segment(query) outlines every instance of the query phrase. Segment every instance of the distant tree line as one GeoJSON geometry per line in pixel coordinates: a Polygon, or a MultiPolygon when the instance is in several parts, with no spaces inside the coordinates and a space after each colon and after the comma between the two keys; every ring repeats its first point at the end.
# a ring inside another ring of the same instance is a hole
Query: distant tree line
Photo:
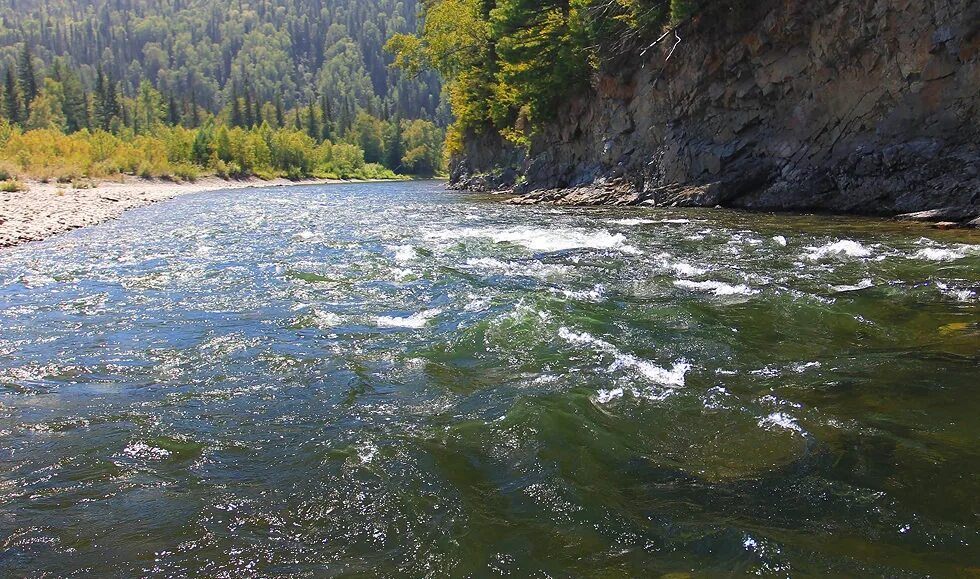
{"type": "Polygon", "coordinates": [[[64,68],[74,71],[85,91],[94,91],[101,73],[124,96],[135,97],[145,80],[175,104],[176,113],[187,126],[193,124],[189,118],[200,110],[217,114],[238,96],[260,103],[274,103],[278,98],[285,109],[325,100],[338,130],[346,131],[361,110],[380,118],[423,118],[444,126],[449,121],[448,110],[441,102],[441,83],[437,74],[407,75],[388,66],[394,59],[382,49],[387,39],[396,34],[415,32],[420,4],[413,0],[5,0],[0,7],[0,69],[16,68],[24,43],[30,45],[37,59],[49,67],[60,60],[64,68]]]}
{"type": "Polygon", "coordinates": [[[13,171],[44,178],[73,178],[121,171],[151,175],[217,173],[228,175],[350,175],[391,173],[429,175],[441,172],[446,110],[440,103],[437,76],[410,76],[388,69],[391,58],[381,50],[387,33],[414,28],[414,2],[346,1],[225,3],[189,0],[122,0],[87,2],[64,0],[11,0],[0,11],[8,27],[0,30],[0,159],[13,171]],[[106,156],[104,150],[92,151],[88,160],[76,149],[69,156],[43,149],[43,140],[30,138],[35,131],[57,134],[85,150],[115,142],[122,153],[106,156]],[[126,147],[146,152],[149,157],[135,164],[126,147]],[[178,144],[186,142],[193,146],[185,152],[178,144]],[[154,148],[167,154],[149,154],[154,148]]]}

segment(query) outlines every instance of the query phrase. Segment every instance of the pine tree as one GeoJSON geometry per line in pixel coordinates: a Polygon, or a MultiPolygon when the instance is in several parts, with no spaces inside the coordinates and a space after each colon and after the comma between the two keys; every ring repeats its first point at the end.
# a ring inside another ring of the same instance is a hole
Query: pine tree
{"type": "Polygon", "coordinates": [[[285,126],[284,115],[283,107],[281,98],[279,94],[276,94],[274,102],[275,112],[275,120],[277,128],[282,128],[285,126]]]}
{"type": "Polygon", "coordinates": [[[386,146],[386,156],[385,165],[392,170],[396,172],[400,171],[404,154],[404,149],[403,136],[401,122],[397,114],[392,121],[392,127],[389,140],[386,146]]]}
{"type": "Polygon", "coordinates": [[[332,114],[329,99],[327,95],[323,94],[320,99],[322,124],[321,131],[321,140],[326,141],[331,140],[333,137],[332,114]]]}
{"type": "Polygon", "coordinates": [[[307,107],[307,133],[311,139],[319,140],[320,134],[320,126],[317,118],[316,109],[314,106],[312,99],[309,99],[307,107]]]}
{"type": "Polygon", "coordinates": [[[263,121],[262,104],[257,96],[253,96],[252,101],[254,105],[254,110],[253,117],[255,126],[259,126],[262,125],[263,121]]]}
{"type": "Polygon", "coordinates": [[[67,67],[60,67],[59,75],[62,83],[64,97],[62,105],[66,128],[69,133],[78,131],[90,126],[87,97],[83,85],[75,72],[67,67]]]}
{"type": "Polygon", "coordinates": [[[123,125],[127,125],[126,111],[121,108],[116,87],[109,75],[99,68],[97,74],[95,94],[93,96],[94,102],[93,109],[94,123],[97,127],[107,131],[113,128],[114,119],[120,119],[123,125]]]}
{"type": "Polygon", "coordinates": [[[256,120],[254,116],[254,111],[250,91],[246,86],[243,99],[244,103],[242,108],[243,110],[243,120],[245,128],[251,128],[255,126],[256,120]]]}
{"type": "Polygon", "coordinates": [[[172,126],[176,126],[180,124],[180,114],[176,100],[172,92],[169,96],[167,114],[168,124],[172,126]]]}
{"type": "Polygon", "coordinates": [[[238,93],[237,86],[233,85],[231,96],[231,120],[230,122],[233,127],[241,127],[243,123],[241,105],[238,93]]]}
{"type": "Polygon", "coordinates": [[[21,102],[19,89],[12,69],[8,68],[6,72],[4,91],[3,112],[7,119],[13,124],[17,124],[23,121],[23,111],[21,102]]]}
{"type": "Polygon", "coordinates": [[[20,86],[20,91],[23,98],[25,106],[29,108],[31,102],[38,96],[39,92],[36,74],[33,61],[33,55],[29,43],[25,42],[19,63],[18,72],[18,79],[20,86]]]}
{"type": "Polygon", "coordinates": [[[197,102],[196,91],[192,82],[191,87],[190,98],[191,120],[191,124],[194,129],[200,126],[200,118],[198,106],[197,102]]]}

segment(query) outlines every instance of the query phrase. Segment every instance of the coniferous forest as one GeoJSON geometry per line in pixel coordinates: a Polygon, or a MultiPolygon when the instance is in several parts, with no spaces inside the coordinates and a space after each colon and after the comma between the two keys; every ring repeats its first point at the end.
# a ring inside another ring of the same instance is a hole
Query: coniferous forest
{"type": "Polygon", "coordinates": [[[191,178],[206,172],[228,177],[306,176],[375,177],[403,174],[432,175],[443,170],[442,145],[450,114],[440,99],[441,83],[434,73],[410,75],[393,68],[383,46],[392,35],[415,32],[419,8],[414,0],[246,0],[227,3],[210,0],[6,0],[0,4],[0,157],[5,173],[62,180],[118,174],[191,178]]]}

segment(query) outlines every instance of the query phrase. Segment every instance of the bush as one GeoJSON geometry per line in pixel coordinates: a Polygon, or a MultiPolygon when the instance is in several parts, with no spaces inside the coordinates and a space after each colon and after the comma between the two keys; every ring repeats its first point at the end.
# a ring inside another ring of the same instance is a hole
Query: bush
{"type": "Polygon", "coordinates": [[[175,177],[182,181],[194,182],[200,177],[200,169],[196,166],[190,163],[180,163],[173,166],[173,173],[175,177]]]}
{"type": "MultiPolygon", "coordinates": [[[[130,128],[119,126],[116,133],[100,130],[91,131],[84,129],[69,135],[53,129],[40,129],[23,132],[0,122],[0,181],[13,181],[15,174],[64,184],[75,183],[84,178],[111,178],[122,175],[192,181],[205,172],[213,172],[222,178],[233,179],[255,176],[265,179],[281,177],[298,180],[318,175],[340,178],[393,178],[394,174],[378,164],[366,165],[363,148],[351,143],[317,142],[304,132],[290,128],[272,129],[267,123],[252,129],[208,125],[199,129],[160,126],[147,134],[135,134],[130,128]]],[[[441,157],[434,146],[441,133],[430,123],[407,123],[407,141],[413,166],[431,167],[440,163],[441,157]]]]}
{"type": "Polygon", "coordinates": [[[0,183],[0,191],[11,193],[16,192],[27,191],[28,187],[24,184],[16,180],[6,180],[0,183]]]}

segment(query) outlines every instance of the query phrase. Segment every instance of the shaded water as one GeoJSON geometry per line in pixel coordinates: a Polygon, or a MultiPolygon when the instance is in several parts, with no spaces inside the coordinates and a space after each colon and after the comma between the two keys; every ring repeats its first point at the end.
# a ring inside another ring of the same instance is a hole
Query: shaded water
{"type": "Polygon", "coordinates": [[[772,216],[709,210],[563,209],[503,206],[490,199],[443,192],[438,182],[253,190],[193,195],[128,213],[118,221],[0,253],[0,575],[248,575],[715,576],[719,574],[948,576],[980,573],[980,324],[980,241],[975,235],[847,218],[772,216]]]}

